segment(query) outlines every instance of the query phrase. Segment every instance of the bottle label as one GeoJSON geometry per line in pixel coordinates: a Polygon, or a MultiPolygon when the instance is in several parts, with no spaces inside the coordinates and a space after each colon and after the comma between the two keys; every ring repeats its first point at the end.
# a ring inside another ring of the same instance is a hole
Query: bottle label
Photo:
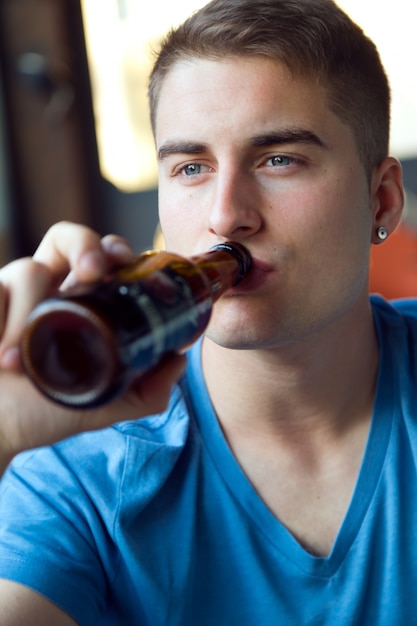
{"type": "MultiPolygon", "coordinates": [[[[120,308],[132,319],[131,328],[122,343],[122,359],[125,365],[134,370],[142,370],[156,363],[164,353],[184,348],[195,340],[204,330],[209,322],[212,306],[212,299],[202,278],[198,273],[185,277],[170,267],[165,267],[162,271],[157,271],[137,282],[126,282],[118,286],[118,293],[122,300],[120,308]],[[142,323],[138,324],[140,318],[142,323]]],[[[125,323],[123,332],[127,333],[125,323]]]]}

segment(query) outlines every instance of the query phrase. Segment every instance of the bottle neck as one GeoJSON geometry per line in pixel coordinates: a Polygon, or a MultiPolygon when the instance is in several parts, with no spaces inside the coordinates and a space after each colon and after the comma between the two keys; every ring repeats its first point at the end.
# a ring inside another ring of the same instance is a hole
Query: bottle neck
{"type": "Polygon", "coordinates": [[[227,242],[215,246],[207,252],[199,255],[193,256],[191,260],[197,264],[207,277],[211,287],[213,301],[215,301],[227,290],[233,286],[238,284],[247,274],[251,266],[251,258],[249,253],[245,247],[240,244],[233,242],[227,242]]]}

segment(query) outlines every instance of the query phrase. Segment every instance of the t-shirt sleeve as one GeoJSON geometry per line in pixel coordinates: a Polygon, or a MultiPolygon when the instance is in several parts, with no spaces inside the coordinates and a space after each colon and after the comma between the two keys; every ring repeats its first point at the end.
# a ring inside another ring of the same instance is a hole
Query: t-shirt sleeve
{"type": "Polygon", "coordinates": [[[59,453],[59,449],[47,448],[20,455],[11,465],[0,483],[0,576],[28,586],[45,596],[81,624],[98,624],[103,613],[108,584],[103,562],[104,545],[109,542],[108,532],[98,515],[90,493],[78,480],[71,467],[59,453]]]}

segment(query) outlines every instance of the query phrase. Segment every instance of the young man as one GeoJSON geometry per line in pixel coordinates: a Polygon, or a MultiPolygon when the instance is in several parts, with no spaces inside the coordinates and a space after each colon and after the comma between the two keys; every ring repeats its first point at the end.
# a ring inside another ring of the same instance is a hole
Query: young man
{"type": "Polygon", "coordinates": [[[372,625],[412,624],[415,620],[414,588],[417,579],[416,442],[417,303],[410,301],[393,306],[367,294],[369,245],[381,243],[397,226],[404,202],[399,161],[388,156],[389,88],[374,46],[330,0],[214,0],[167,37],[149,83],[151,109],[160,169],[160,219],[168,248],[189,256],[227,239],[243,242],[253,255],[254,267],[248,278],[217,302],[206,336],[187,354],[187,366],[164,411],[171,386],[183,367],[182,357],[174,358],[136,384],[126,397],[98,412],[72,413],[41,399],[20,373],[17,346],[21,326],[31,307],[71,273],[71,279],[91,280],[104,274],[108,266],[130,255],[116,236],[103,239],[81,226],[60,223],[48,233],[32,260],[20,260],[2,270],[1,435],[4,466],[20,450],[50,443],[78,432],[119,422],[116,426],[68,438],[55,445],[19,455],[10,466],[0,490],[0,605],[1,624],[194,626],[273,624],[372,625]]]}

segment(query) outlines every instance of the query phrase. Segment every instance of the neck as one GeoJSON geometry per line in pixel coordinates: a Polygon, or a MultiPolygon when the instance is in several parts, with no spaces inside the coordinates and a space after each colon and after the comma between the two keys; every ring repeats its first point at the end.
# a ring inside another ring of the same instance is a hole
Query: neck
{"type": "Polygon", "coordinates": [[[203,343],[203,366],[209,392],[220,422],[227,433],[232,433],[236,430],[254,430],[285,439],[287,444],[293,437],[299,444],[303,441],[302,434],[307,434],[310,446],[315,432],[322,442],[323,431],[329,437],[339,437],[360,420],[369,422],[373,404],[378,363],[378,350],[371,313],[358,325],[339,323],[329,332],[311,337],[301,345],[295,345],[265,350],[231,350],[218,345],[206,337],[203,343]],[[354,326],[354,335],[350,330],[354,326]]]}
{"type": "Polygon", "coordinates": [[[203,366],[210,395],[224,434],[233,453],[254,488],[269,508],[303,546],[317,555],[329,554],[352,497],[368,435],[374,399],[378,362],[378,350],[371,312],[364,314],[337,321],[333,328],[304,340],[301,344],[266,350],[232,350],[219,346],[208,338],[203,341],[203,366]]]}

